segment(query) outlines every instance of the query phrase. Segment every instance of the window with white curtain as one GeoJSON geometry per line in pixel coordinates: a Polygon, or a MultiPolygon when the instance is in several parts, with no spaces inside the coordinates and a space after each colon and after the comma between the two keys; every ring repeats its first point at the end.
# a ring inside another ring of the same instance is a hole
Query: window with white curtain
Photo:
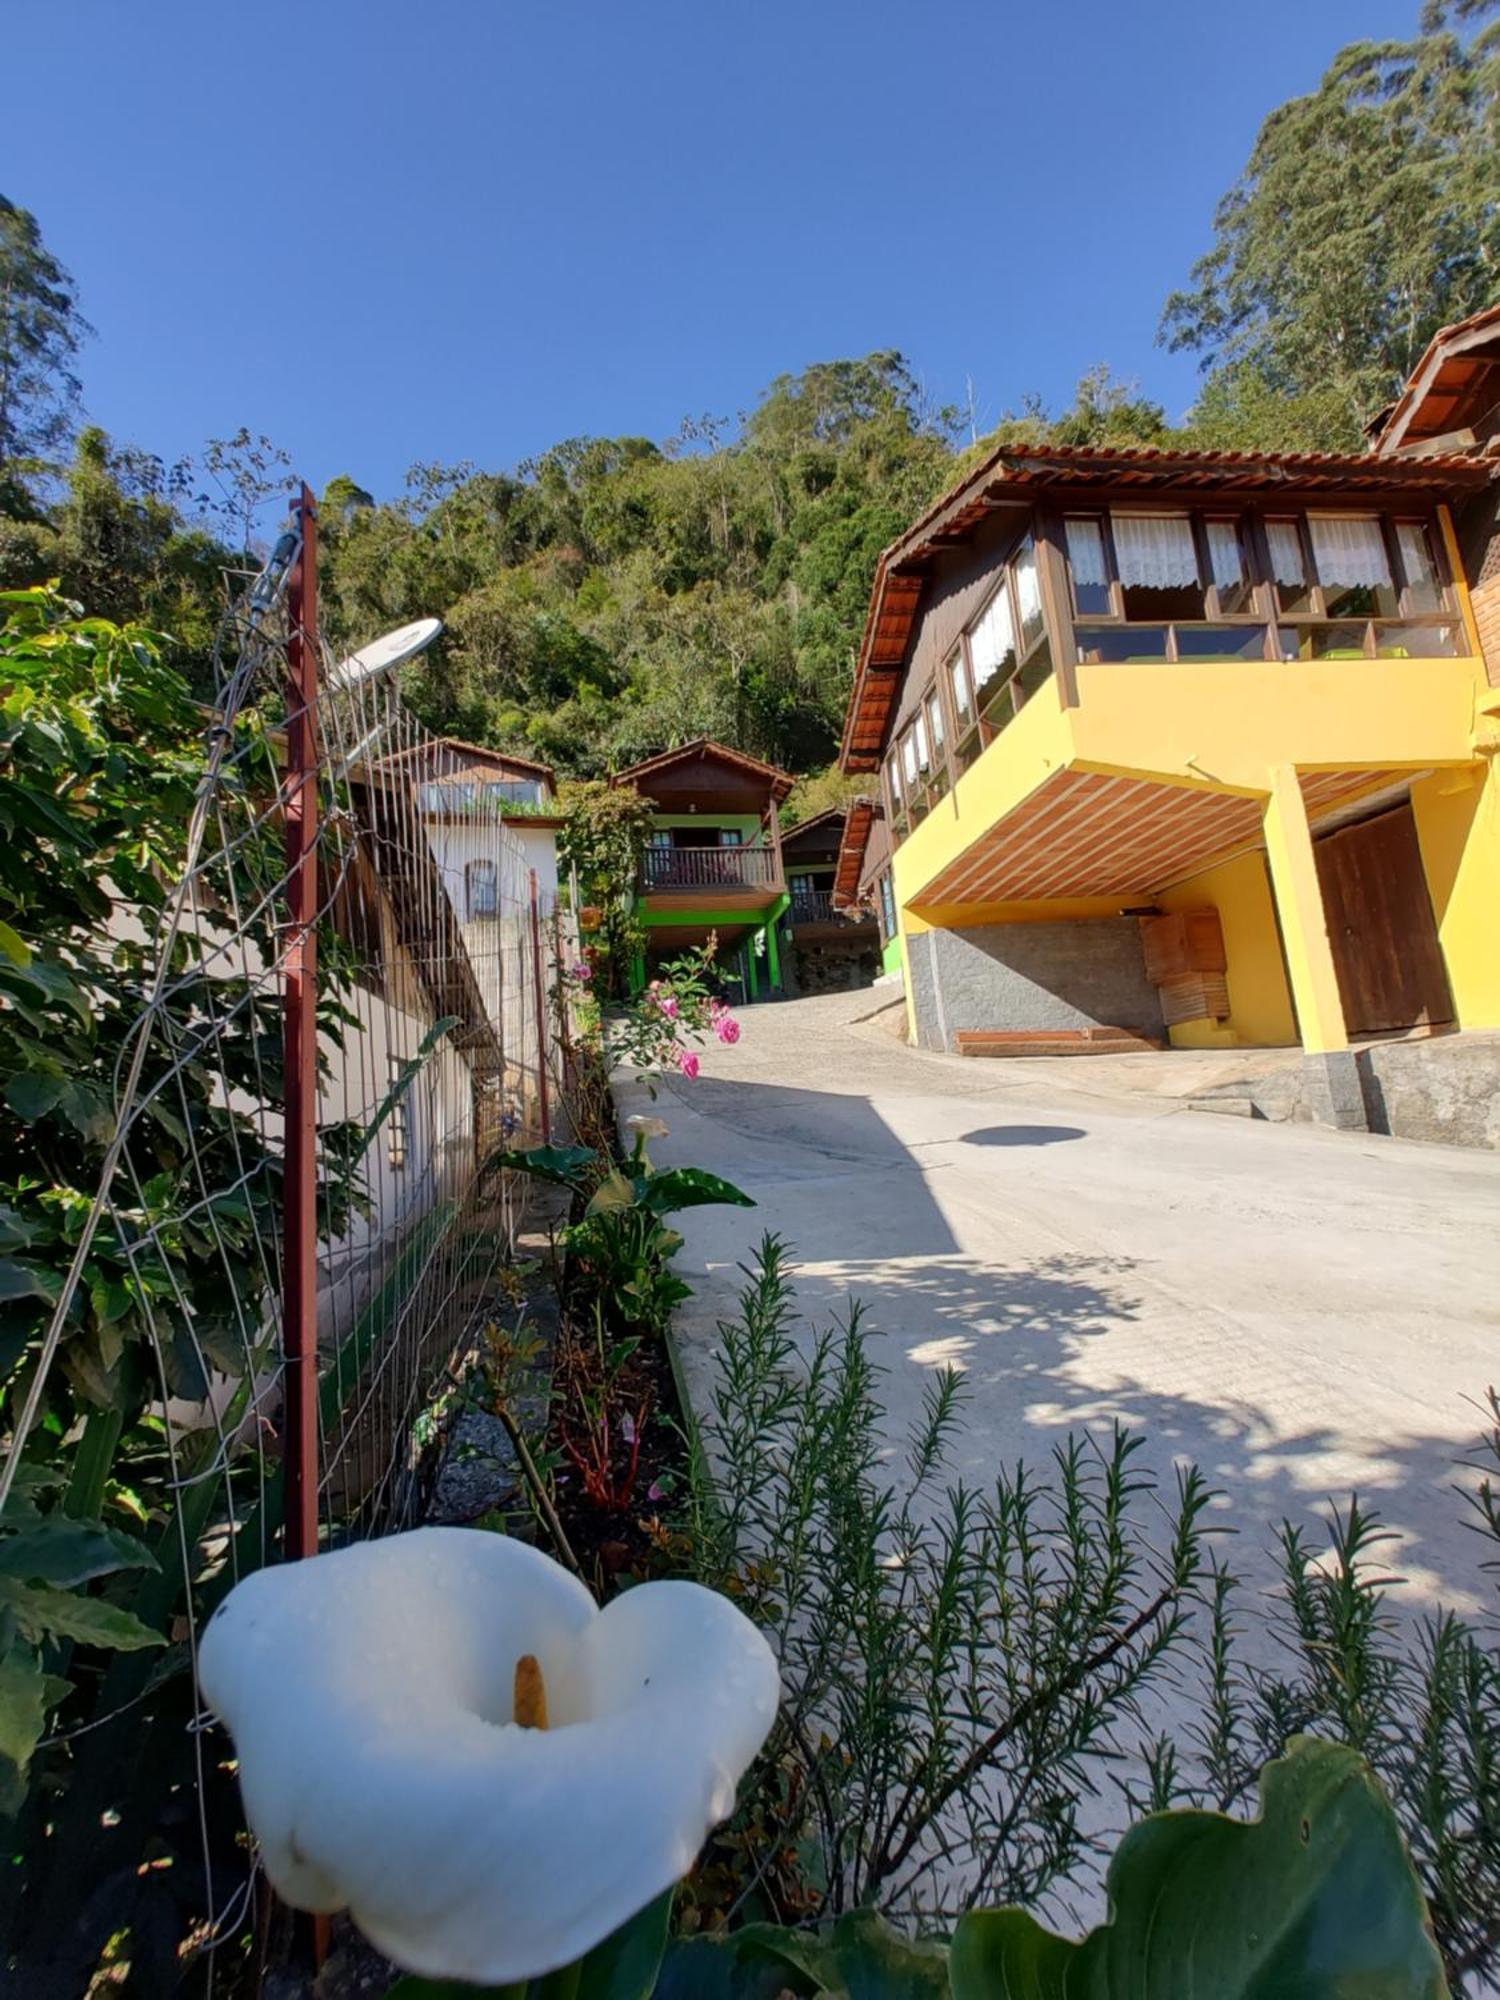
{"type": "Polygon", "coordinates": [[[1012,566],[1016,593],[1016,609],[1020,624],[1020,649],[1024,656],[1042,635],[1044,624],[1036,546],[1029,534],[1015,556],[1012,566]]]}
{"type": "Polygon", "coordinates": [[[1278,605],[1282,613],[1293,614],[1309,609],[1311,602],[1305,555],[1299,523],[1291,519],[1270,519],[1265,524],[1278,605]]]}
{"type": "Polygon", "coordinates": [[[1396,615],[1396,593],[1382,526],[1378,515],[1309,514],[1308,523],[1316,569],[1325,594],[1325,610],[1329,617],[1396,615]]]}
{"type": "Polygon", "coordinates": [[[1076,612],[1081,616],[1108,616],[1111,611],[1108,571],[1101,521],[1091,516],[1067,517],[1065,524],[1066,544],[1076,612]]]}
{"type": "Polygon", "coordinates": [[[1008,589],[1003,581],[970,631],[969,641],[977,701],[982,711],[995,683],[1013,671],[1017,654],[1013,619],[1008,589]]]}
{"type": "Polygon", "coordinates": [[[1203,618],[1203,594],[1191,521],[1187,514],[1147,514],[1117,513],[1110,517],[1126,619],[1203,618]]]}
{"type": "Polygon", "coordinates": [[[1217,593],[1220,615],[1229,615],[1249,610],[1253,604],[1253,590],[1247,573],[1239,523],[1233,519],[1207,519],[1204,524],[1212,581],[1217,593]]]}
{"type": "Polygon", "coordinates": [[[1420,521],[1398,522],[1396,529],[1407,594],[1407,609],[1414,611],[1431,611],[1445,609],[1445,593],[1426,526],[1420,521]]]}

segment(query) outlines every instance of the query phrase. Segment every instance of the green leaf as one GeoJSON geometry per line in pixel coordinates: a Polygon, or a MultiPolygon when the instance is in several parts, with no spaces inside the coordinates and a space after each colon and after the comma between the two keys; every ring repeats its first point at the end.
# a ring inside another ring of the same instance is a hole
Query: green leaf
{"type": "Polygon", "coordinates": [[[647,1183],[642,1198],[642,1205],[654,1214],[660,1215],[695,1206],[724,1204],[751,1207],[757,1205],[752,1198],[728,1182],[704,1170],[690,1167],[670,1169],[652,1176],[647,1183]]]}
{"type": "Polygon", "coordinates": [[[29,946],[9,924],[0,921],[0,952],[12,965],[23,968],[30,964],[31,954],[29,946]]]}
{"type": "Polygon", "coordinates": [[[504,1149],[492,1155],[487,1163],[490,1168],[502,1168],[525,1173],[577,1191],[581,1190],[585,1175],[599,1165],[599,1155],[591,1148],[568,1146],[543,1145],[524,1149],[504,1149]]]}
{"type": "Polygon", "coordinates": [[[22,1782],[31,1757],[43,1733],[48,1712],[71,1688],[71,1684],[43,1672],[38,1655],[25,1646],[13,1646],[0,1660],[0,1755],[9,1760],[22,1782]]]}
{"type": "Polygon", "coordinates": [[[0,1540],[0,1575],[69,1588],[123,1569],[154,1569],[157,1565],[149,1549],[138,1540],[93,1522],[72,1520],[56,1513],[0,1540]]]}
{"type": "Polygon", "coordinates": [[[784,1955],[782,1946],[791,1933],[779,1932],[770,1926],[753,1926],[721,1938],[695,1938],[676,1941],[666,1954],[652,2000],[779,2000],[786,1992],[805,2000],[821,1989],[784,1955]]]}
{"type": "Polygon", "coordinates": [[[12,1611],[23,1635],[34,1644],[40,1644],[44,1636],[119,1651],[132,1651],[165,1644],[164,1638],[128,1611],[104,1600],[45,1585],[29,1585],[8,1577],[0,1577],[0,1611],[12,1611]]]}
{"type": "Polygon", "coordinates": [[[579,2000],[650,2000],[666,1946],[674,1891],[668,1890],[588,1953],[583,1962],[578,1987],[579,2000]]]}
{"type": "Polygon", "coordinates": [[[36,1296],[50,1302],[56,1297],[61,1287],[61,1279],[54,1271],[10,1258],[0,1258],[0,1302],[36,1296]]]}
{"type": "Polygon", "coordinates": [[[610,1172],[589,1201],[584,1212],[586,1217],[616,1213],[635,1205],[635,1190],[631,1181],[617,1170],[610,1172]]]}
{"type": "Polygon", "coordinates": [[[954,1936],[950,1964],[953,2000],[1264,2000],[1441,2000],[1447,1992],[1439,1954],[1427,1930],[1425,1905],[1389,1802],[1366,1763],[1347,1746],[1302,1736],[1262,1772],[1260,1817],[1249,1824],[1201,1810],[1153,1814],[1126,1832],[1108,1869],[1110,1919],[1077,1944],[1055,1937],[1022,1910],[980,1911],[963,1918],[954,1936]]]}
{"type": "Polygon", "coordinates": [[[10,1106],[24,1122],[33,1122],[42,1117],[57,1104],[64,1091],[63,1077],[27,1070],[11,1077],[5,1085],[5,1098],[10,1106]]]}

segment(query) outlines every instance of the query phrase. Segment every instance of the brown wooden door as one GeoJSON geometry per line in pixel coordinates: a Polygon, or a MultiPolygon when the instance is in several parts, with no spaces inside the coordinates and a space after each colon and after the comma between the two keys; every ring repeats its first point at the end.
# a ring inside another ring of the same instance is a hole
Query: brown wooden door
{"type": "Polygon", "coordinates": [[[1453,1021],[1454,1012],[1409,803],[1318,839],[1315,850],[1326,919],[1348,1034],[1360,1035],[1453,1021]]]}

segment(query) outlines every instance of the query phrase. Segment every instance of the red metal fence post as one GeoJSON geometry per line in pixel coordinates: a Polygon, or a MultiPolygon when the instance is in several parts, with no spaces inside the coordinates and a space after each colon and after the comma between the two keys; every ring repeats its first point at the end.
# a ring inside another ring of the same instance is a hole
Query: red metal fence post
{"type": "Polygon", "coordinates": [[[537,872],[532,868],[529,872],[530,920],[533,954],[533,974],[538,1043],[538,1080],[540,1116],[544,1143],[550,1143],[551,1137],[549,1094],[547,1074],[547,1026],[545,1005],[537,872]]]}
{"type": "Polygon", "coordinates": [[[284,1456],[284,1553],[291,1561],[316,1553],[318,1544],[318,1419],[316,1249],[317,991],[318,687],[317,525],[313,496],[304,483],[294,510],[301,529],[301,550],[288,585],[286,769],[283,790],[287,879],[287,920],[285,932],[283,1334],[284,1456]]]}

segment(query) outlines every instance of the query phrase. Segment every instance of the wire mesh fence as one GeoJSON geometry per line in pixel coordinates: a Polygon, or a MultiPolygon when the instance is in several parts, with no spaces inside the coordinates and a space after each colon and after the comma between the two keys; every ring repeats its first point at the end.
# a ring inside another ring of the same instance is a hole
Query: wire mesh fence
{"type": "Polygon", "coordinates": [[[25,1502],[27,1439],[49,1421],[49,1380],[70,1366],[79,1305],[110,1283],[145,1325],[151,1378],[145,1420],[122,1443],[119,1422],[98,1425],[102,1480],[137,1497],[152,1567],[129,1599],[133,1613],[170,1642],[165,1652],[102,1653],[58,1738],[66,1765],[49,1798],[27,1800],[5,1903],[7,1986],[15,1992],[81,1994],[116,1950],[139,1992],[220,1989],[254,1934],[254,1878],[223,1740],[193,1712],[197,1633],[229,1585],[256,1566],[419,1520],[431,1458],[425,1415],[448,1367],[495,1305],[497,1277],[522,1228],[525,1183],[491,1163],[501,1148],[550,1135],[557,1100],[568,918],[558,910],[551,831],[516,817],[541,783],[422,729],[378,657],[324,658],[315,628],[312,529],[305,510],[220,632],[218,692],[182,871],[156,906],[114,904],[100,946],[140,959],[144,1000],[116,1070],[114,1130],[0,1472],[0,1506],[25,1502]]]}

